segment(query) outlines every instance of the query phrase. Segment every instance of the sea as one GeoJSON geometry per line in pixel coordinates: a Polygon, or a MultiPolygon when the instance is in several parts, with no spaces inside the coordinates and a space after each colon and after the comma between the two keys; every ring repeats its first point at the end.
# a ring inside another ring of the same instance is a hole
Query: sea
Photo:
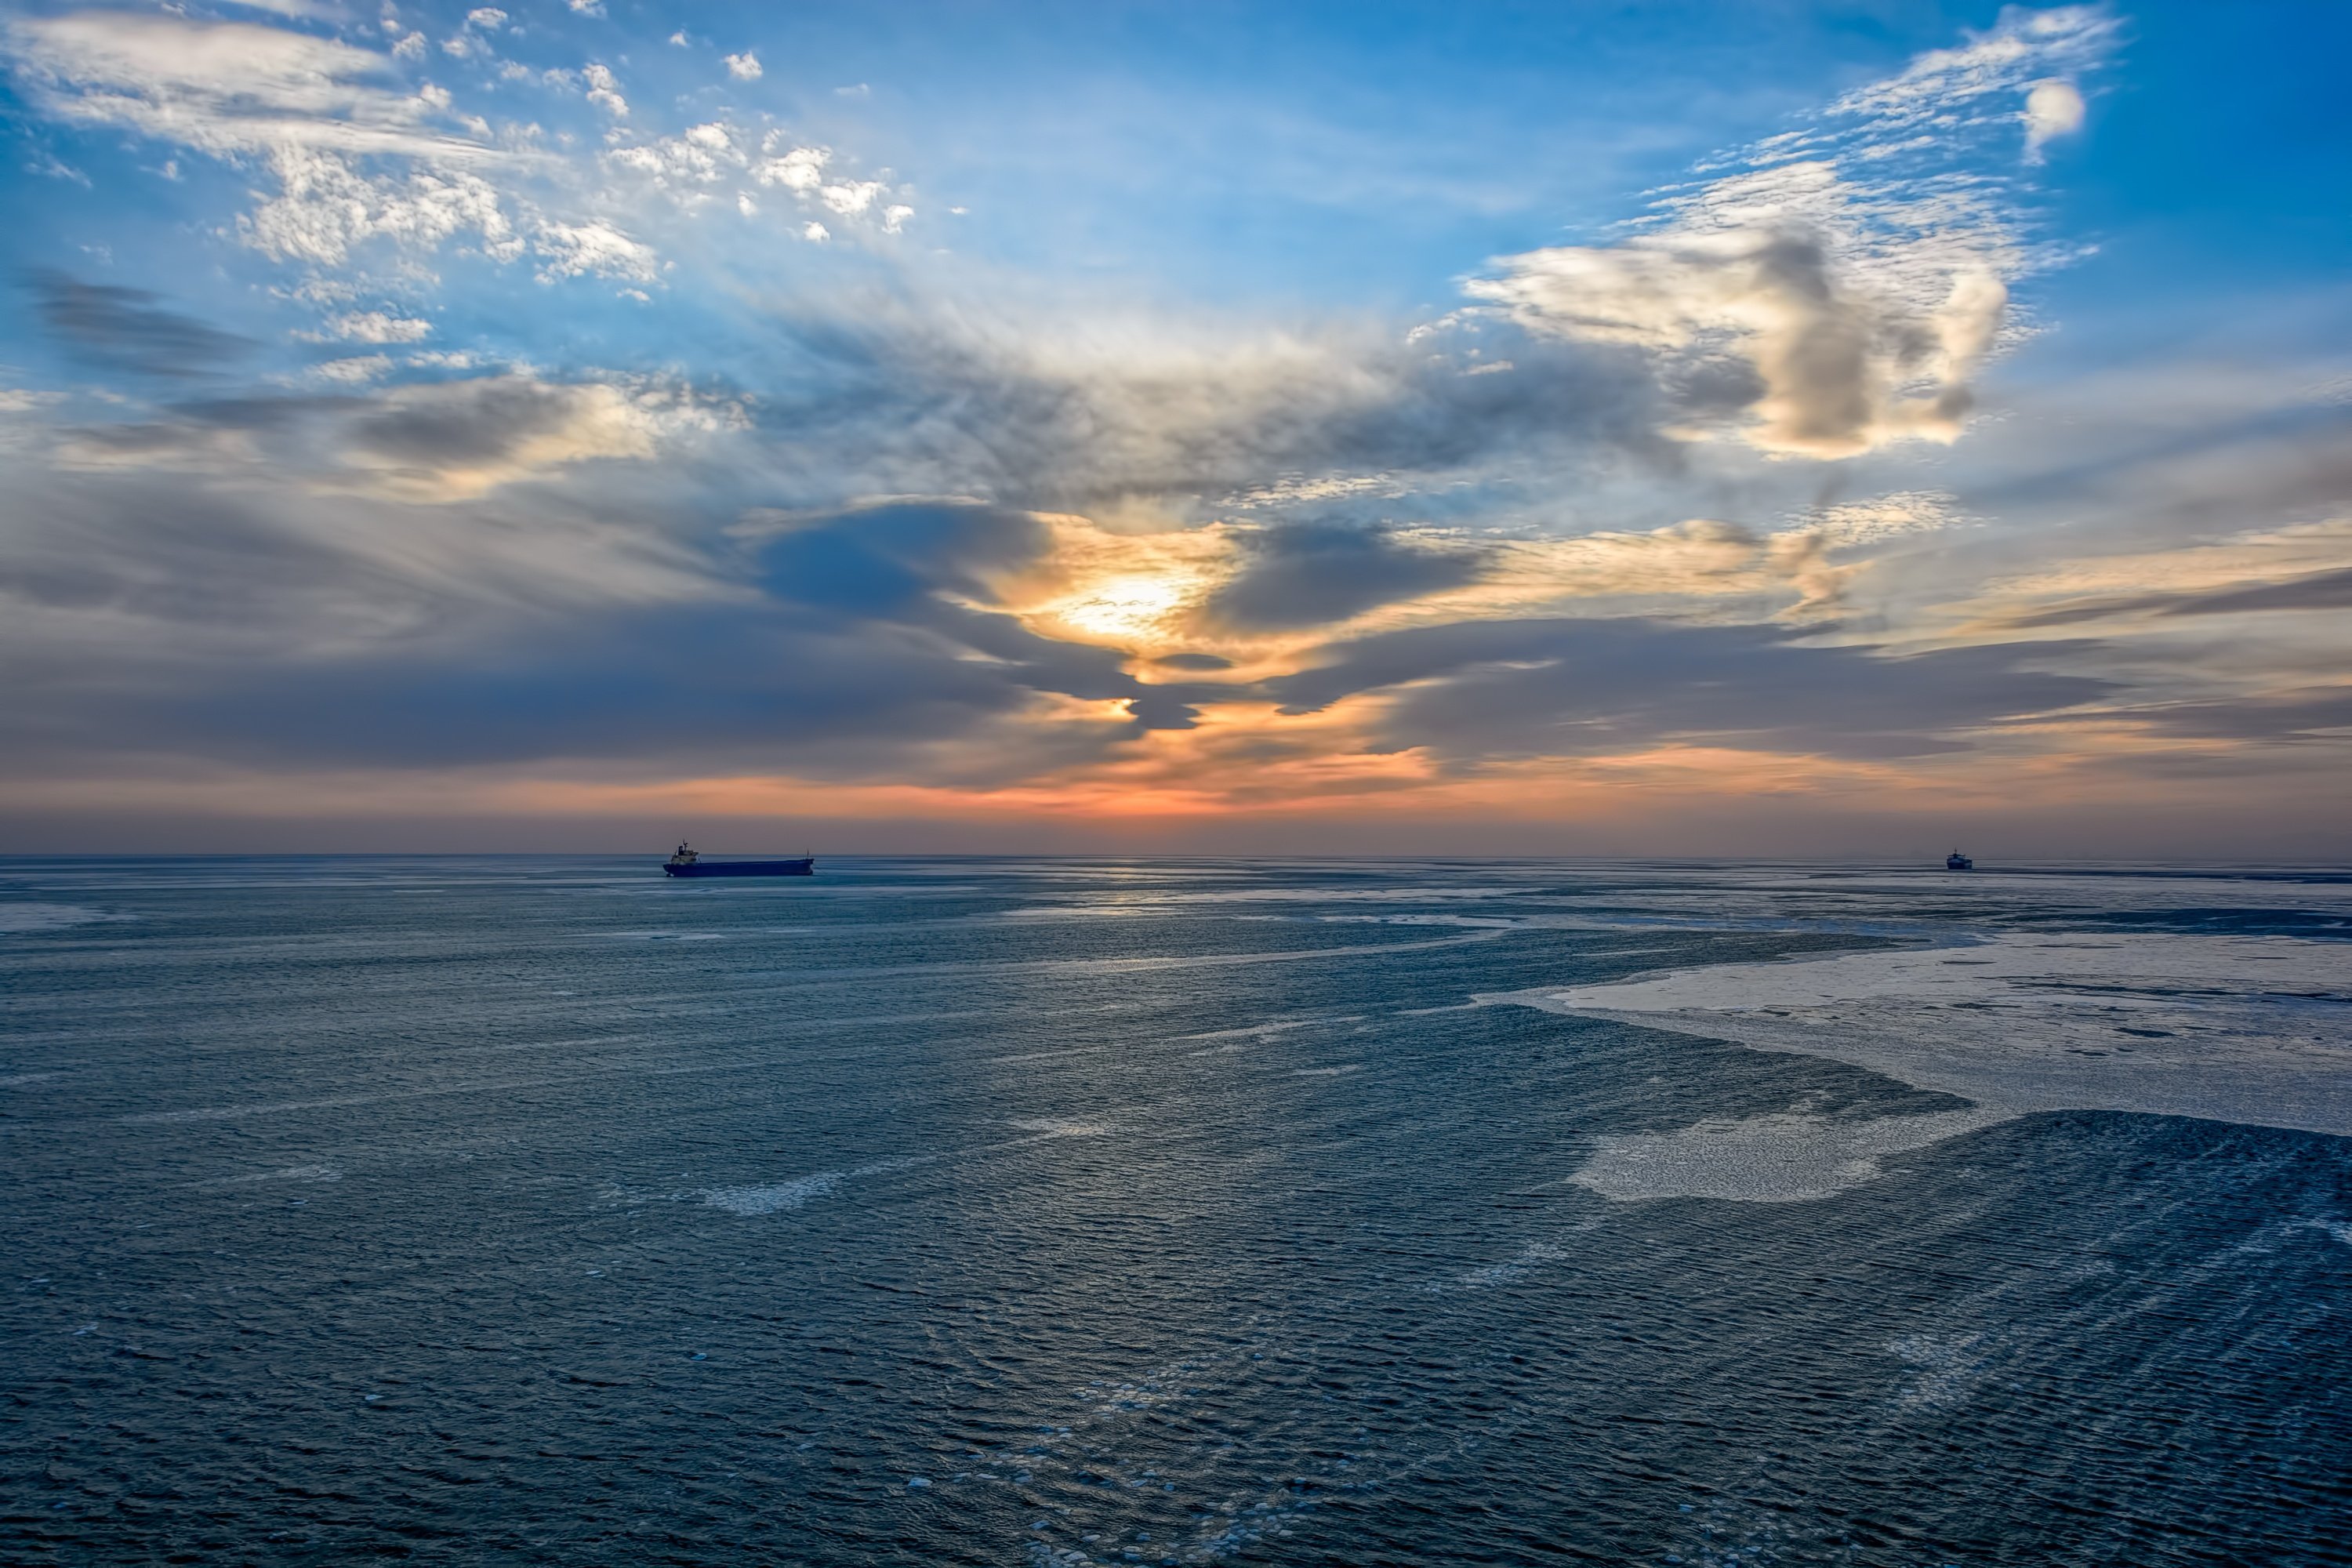
{"type": "Polygon", "coordinates": [[[646,856],[0,860],[0,1560],[9,1563],[1093,1564],[2352,1564],[2352,872],[1472,860],[830,858],[809,879],[672,882],[646,856]]]}

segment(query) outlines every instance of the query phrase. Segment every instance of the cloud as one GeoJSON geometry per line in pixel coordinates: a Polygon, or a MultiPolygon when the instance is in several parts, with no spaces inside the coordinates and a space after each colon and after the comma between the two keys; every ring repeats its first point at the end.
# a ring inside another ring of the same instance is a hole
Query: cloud
{"type": "MultiPolygon", "coordinates": [[[[602,155],[607,170],[641,175],[689,211],[711,198],[712,187],[731,180],[747,179],[761,186],[782,187],[805,206],[818,206],[837,219],[856,220],[894,235],[914,213],[912,206],[883,203],[891,187],[884,179],[826,181],[825,171],[835,154],[826,147],[791,144],[782,132],[771,129],[753,139],[751,131],[724,119],[696,124],[678,135],[619,142],[602,155]]],[[[829,238],[832,231],[819,219],[805,222],[803,236],[809,239],[829,238]]],[[[737,190],[738,210],[753,216],[757,209],[748,190],[737,190]]]]}
{"type": "Polygon", "coordinates": [[[380,354],[347,357],[324,362],[313,367],[311,374],[322,380],[350,385],[364,385],[387,375],[393,370],[393,362],[387,355],[380,354]]]}
{"type": "Polygon", "coordinates": [[[2341,745],[2352,731],[2352,689],[2339,683],[2293,692],[2232,697],[2227,700],[2146,703],[2118,708],[2110,716],[2116,720],[2161,735],[2271,745],[2323,744],[2341,745]]]}
{"type": "MultiPolygon", "coordinates": [[[[699,767],[1063,789],[1269,803],[1507,773],[1530,800],[1591,759],[1701,747],[1900,782],[1889,761],[1995,752],[2094,723],[2215,759],[2240,739],[2324,735],[2343,696],[2282,672],[2284,637],[2316,668],[2352,587],[2345,555],[2310,552],[2168,576],[2131,564],[2035,574],[2054,529],[2194,531],[2250,494],[2242,475],[2129,492],[2110,401],[1986,425],[1958,458],[1886,448],[1959,436],[1982,365],[2030,327],[2022,280],[2051,263],[2017,160],[2020,103],[2097,67],[2096,26],[2053,33],[2008,23],[1692,175],[1636,225],[1492,262],[1440,320],[1333,319],[1280,329],[1241,316],[1116,313],[1067,289],[1024,309],[971,265],[877,241],[911,216],[897,177],[747,114],[656,94],[630,110],[611,68],[516,87],[463,76],[509,106],[569,85],[546,132],[457,135],[451,96],[401,89],[382,52],[321,57],[309,87],[268,100],[87,64],[26,80],[88,99],[81,121],[148,132],[173,103],[260,194],[234,233],[308,277],[241,296],[240,312],[292,301],[252,396],[193,396],[257,347],[135,290],[85,290],[51,330],[88,363],[145,367],[112,424],[27,402],[8,420],[12,481],[0,500],[0,652],[44,683],[2,722],[24,744],[105,751],[123,732],[187,755],[322,767],[537,764],[575,776],[662,778],[699,767]],[[560,343],[513,315],[511,269],[474,300],[425,305],[490,273],[433,250],[657,295],[650,311],[566,316],[560,343]],[[726,402],[579,365],[596,342],[617,356],[696,354],[726,402]],[[2239,644],[2238,701],[2158,665],[2161,641],[2239,644]],[[677,307],[721,311],[723,357],[713,361],[677,307]],[[745,262],[740,292],[696,268],[745,262]],[[859,271],[860,238],[889,259],[859,271]]],[[[2218,421],[2200,413],[2165,458],[2189,466],[2218,421]]],[[[2262,491],[2263,516],[2339,515],[2262,491]]]]}
{"type": "Polygon", "coordinates": [[[1906,490],[1858,500],[1827,503],[1809,509],[1798,520],[1799,526],[1818,536],[1831,548],[1870,544],[1895,538],[1972,525],[1980,521],[1963,511],[1954,495],[1941,490],[1906,490]]]}
{"type": "Polygon", "coordinates": [[[808,146],[792,147],[780,154],[773,151],[781,143],[772,134],[762,142],[762,157],[756,171],[756,177],[762,184],[779,184],[803,195],[815,192],[823,182],[823,169],[832,156],[830,149],[808,146]]]}
{"type": "Polygon", "coordinates": [[[2331,610],[2352,605],[2352,521],[2338,521],[2243,532],[2235,537],[2167,550],[2145,551],[2052,563],[2031,574],[1995,582],[1958,608],[1975,613],[1982,626],[2005,630],[2080,625],[2101,621],[2135,623],[2105,627],[2105,636],[2158,629],[2167,621],[2232,615],[2331,610]]]}
{"type": "Polygon", "coordinates": [[[763,74],[761,64],[754,52],[748,50],[739,54],[730,54],[724,57],[724,63],[730,77],[740,80],[758,80],[763,74]]]}
{"type": "Polygon", "coordinates": [[[737,143],[734,130],[723,122],[714,121],[694,126],[681,135],[618,147],[604,154],[606,164],[646,175],[664,187],[693,187],[711,184],[748,168],[749,157],[737,143]]]}
{"type": "Polygon", "coordinates": [[[2031,86],[2021,116],[2027,131],[2025,153],[2030,161],[2039,161],[2045,142],[2055,137],[2074,133],[2081,129],[2086,112],[2082,93],[2073,83],[2061,79],[2045,79],[2031,86]]]}
{"type": "Polygon", "coordinates": [[[419,342],[432,334],[432,323],[425,319],[398,317],[381,310],[342,313],[329,319],[318,339],[348,341],[379,344],[419,342]]]}
{"type": "Polygon", "coordinates": [[[1742,435],[1766,451],[1824,458],[1848,457],[1905,435],[1954,440],[1971,401],[1965,383],[1993,342],[2006,304],[2007,288],[1988,270],[1958,274],[1937,309],[1916,313],[1841,276],[1820,233],[1795,226],[1644,237],[1615,247],[1559,247],[1511,258],[1502,277],[1472,280],[1467,289],[1538,332],[1633,346],[1697,360],[1728,352],[1745,359],[1758,380],[1742,435]],[[1930,383],[1920,395],[1905,395],[1912,383],[1930,383]]]}
{"type": "Polygon", "coordinates": [[[1924,52],[1895,76],[1852,90],[1832,102],[1827,115],[1858,123],[1882,138],[1922,129],[1942,133],[1984,121],[1986,101],[2002,100],[2058,71],[2078,72],[2100,66],[2116,47],[2121,29],[2118,19],[2102,5],[2074,5],[2039,11],[2007,7],[1994,27],[1958,47],[1924,52]]]}
{"type": "Polygon", "coordinates": [[[434,104],[378,84],[391,74],[386,58],[335,40],[250,23],[191,21],[173,16],[108,10],[11,19],[5,36],[22,70],[36,84],[40,106],[55,118],[122,125],[143,134],[220,154],[291,149],[356,154],[394,154],[446,161],[474,161],[491,155],[480,143],[433,130],[434,104]]]}
{"type": "Polygon", "coordinates": [[[1205,629],[1243,632],[1293,629],[1344,621],[1376,606],[1472,583],[1494,563],[1493,552],[1460,545],[1412,540],[1390,529],[1317,523],[1292,523],[1236,533],[1242,567],[1208,597],[1200,615],[1205,629]]]}
{"type": "Polygon", "coordinates": [[[2099,679],[2018,670],[2019,649],[1982,647],[1892,660],[1863,648],[1808,646],[1781,632],[1757,626],[1691,626],[1649,620],[1545,620],[1457,624],[1391,632],[1335,646],[1318,667],[1265,684],[1285,712],[1313,713],[1351,696],[1381,692],[1388,701],[1373,725],[1383,748],[1423,747],[1456,763],[1636,751],[1666,742],[1723,745],[1844,757],[1916,757],[1962,749],[1953,730],[1997,726],[2092,700],[2111,689],[2099,679]]]}
{"type": "Polygon", "coordinates": [[[211,398],[168,405],[144,418],[109,425],[81,425],[61,432],[60,453],[71,465],[234,473],[242,484],[313,495],[361,495],[429,506],[472,500],[510,484],[552,479],[582,464],[597,461],[643,462],[737,428],[740,411],[657,380],[626,383],[551,381],[526,372],[410,383],[362,392],[400,368],[388,354],[367,354],[312,364],[309,376],[348,389],[340,396],[211,398]]]}
{"type": "MultiPolygon", "coordinates": [[[[958,500],[888,502],[825,516],[754,514],[715,556],[666,533],[675,487],[655,484],[638,509],[597,491],[551,492],[520,509],[476,495],[420,511],[361,494],[296,498],[246,482],[216,488],[131,469],[0,496],[0,660],[17,666],[26,647],[84,648],[87,658],[41,661],[0,721],[0,741],[23,764],[108,751],[128,725],[151,751],[286,765],[428,765],[596,758],[608,767],[767,767],[785,763],[801,777],[895,775],[982,782],[1094,759],[1153,727],[1190,722],[1183,689],[1147,686],[1122,671],[1119,653],[1041,637],[992,603],[1051,552],[1056,521],[958,500]]],[[[519,446],[610,416],[612,405],[564,390],[477,384],[421,404],[410,388],[360,401],[358,421],[393,460],[439,467],[510,462],[519,446]]]]}
{"type": "Polygon", "coordinates": [[[400,499],[434,502],[477,497],[494,488],[593,459],[649,459],[676,421],[676,405],[652,395],[635,396],[613,385],[551,384],[523,374],[394,387],[340,429],[340,457],[372,479],[373,490],[400,499]]]}
{"type": "Polygon", "coordinates": [[[885,188],[880,181],[845,182],[822,186],[818,194],[824,205],[835,214],[845,216],[858,215],[866,211],[885,188]]]}
{"type": "Polygon", "coordinates": [[[2117,28],[2102,11],[2082,8],[2013,14],[1962,48],[1922,54],[1895,76],[1845,94],[1806,124],[1703,164],[1706,178],[1665,192],[1648,222],[1614,243],[1552,247],[1500,258],[1465,291],[1539,334],[1633,346],[1654,360],[1669,382],[1710,383],[1729,395],[1726,410],[1698,410],[1691,434],[1723,428],[1770,454],[1848,458],[1900,439],[1956,440],[1974,403],[1969,382],[2001,339],[2015,279],[2058,258],[2022,237],[2028,221],[2018,195],[1975,165],[1985,142],[2012,120],[1987,104],[2023,91],[2039,142],[2080,123],[2080,92],[2043,72],[2095,68],[2114,46],[2117,28]]]}
{"type": "Polygon", "coordinates": [[[593,219],[577,225],[542,220],[534,232],[535,247],[545,259],[539,275],[542,281],[590,273],[643,282],[654,281],[658,276],[658,258],[653,250],[604,220],[593,219]]]}
{"type": "Polygon", "coordinates": [[[404,174],[364,175],[340,155],[295,147],[274,150],[269,159],[280,189],[239,222],[240,232],[250,246],[273,258],[299,260],[330,267],[346,262],[354,248],[377,238],[403,247],[432,250],[462,232],[476,234],[486,255],[501,261],[515,259],[524,247],[495,186],[469,170],[419,169],[404,174]]]}
{"type": "Polygon", "coordinates": [[[588,85],[587,100],[615,120],[627,119],[630,112],[629,105],[619,91],[617,80],[609,68],[600,63],[593,63],[583,68],[583,75],[588,85]]]}
{"type": "Polygon", "coordinates": [[[2163,617],[2200,616],[2268,612],[2352,609],[2352,568],[2313,574],[2283,581],[2200,593],[2143,595],[2083,603],[2018,616],[2004,624],[2016,628],[2042,627],[2144,615],[2163,617]]]}
{"type": "Polygon", "coordinates": [[[1511,376],[1464,377],[1444,345],[1348,331],[1313,337],[1183,330],[1122,322],[1081,327],[1044,317],[991,320],[980,312],[899,310],[882,302],[857,316],[775,322],[830,376],[823,395],[772,395],[763,418],[782,447],[808,452],[846,490],[975,494],[1010,505],[1102,515],[1134,507],[1165,519],[1201,519],[1214,498],[1248,492],[1291,475],[1300,480],[1378,470],[1423,482],[1491,462],[1566,460],[1598,454],[1671,464],[1675,457],[1654,429],[1669,397],[1640,364],[1615,352],[1579,343],[1529,342],[1511,376]]]}
{"type": "Polygon", "coordinates": [[[217,373],[257,346],[253,342],[161,307],[155,294],[139,289],[82,282],[58,273],[37,273],[29,280],[42,321],[78,357],[93,365],[161,377],[184,378],[217,373]]]}

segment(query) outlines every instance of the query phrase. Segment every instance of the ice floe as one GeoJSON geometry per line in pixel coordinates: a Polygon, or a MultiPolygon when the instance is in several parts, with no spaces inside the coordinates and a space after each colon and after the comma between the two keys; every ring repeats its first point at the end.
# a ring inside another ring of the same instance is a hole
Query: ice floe
{"type": "Polygon", "coordinates": [[[1671,1132],[1603,1135],[1571,1181],[1606,1197],[1621,1201],[1664,1197],[1697,1197],[1751,1202],[1800,1202],[1824,1198],[1878,1177],[1881,1157],[1912,1151],[2010,1119],[2010,1112],[1986,1107],[1937,1114],[1848,1121],[1793,1112],[1742,1120],[1711,1119],[1671,1132]]]}
{"type": "Polygon", "coordinates": [[[1705,966],[1620,983],[1490,994],[1481,1000],[1624,1021],[1751,1047],[1846,1061],[1922,1089],[1948,1092],[2008,1115],[2069,1108],[2173,1114],[2352,1136],[2352,943],[2290,938],[2163,933],[1996,934],[1939,946],[1850,952],[1803,961],[1705,966]]]}

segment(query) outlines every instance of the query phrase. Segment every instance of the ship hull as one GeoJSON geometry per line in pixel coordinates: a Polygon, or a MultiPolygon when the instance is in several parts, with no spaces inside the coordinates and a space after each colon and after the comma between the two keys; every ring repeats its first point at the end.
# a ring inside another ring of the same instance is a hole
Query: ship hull
{"type": "Polygon", "coordinates": [[[746,861],[699,861],[689,864],[665,864],[666,875],[680,878],[770,877],[782,876],[811,876],[814,872],[813,857],[791,859],[746,861]]]}

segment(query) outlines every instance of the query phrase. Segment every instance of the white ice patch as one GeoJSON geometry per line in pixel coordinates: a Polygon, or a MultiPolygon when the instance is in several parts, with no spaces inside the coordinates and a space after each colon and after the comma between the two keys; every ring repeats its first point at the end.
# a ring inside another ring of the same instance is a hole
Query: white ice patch
{"type": "Polygon", "coordinates": [[[1360,1022],[1362,1015],[1344,1016],[1311,1016],[1277,1019],[1257,1024],[1219,1029],[1177,1037],[1181,1040],[1203,1041],[1251,1038],[1266,1041],[1284,1032],[1320,1024],[1336,1024],[1360,1022]]]}
{"type": "Polygon", "coordinates": [[[1969,945],[1846,953],[1808,961],[1708,966],[1618,984],[1534,990],[1483,997],[1561,1013],[1613,1018],[1769,1050],[1830,1058],[2013,1114],[2066,1108],[2190,1116],[2352,1136],[2352,943],[2269,937],[2089,932],[2061,935],[1995,935],[1969,945]]]}
{"type": "Polygon", "coordinates": [[[811,1200],[830,1194],[845,1177],[846,1172],[825,1172],[772,1185],[734,1187],[707,1190],[700,1194],[705,1204],[741,1215],[757,1216],[802,1208],[811,1200]]]}
{"type": "Polygon", "coordinates": [[[1244,902],[1287,903],[1385,902],[1413,903],[1447,900],[1480,900],[1517,896],[1524,890],[1509,887],[1433,886],[1349,889],[1306,887],[1257,887],[1204,891],[1141,893],[1126,901],[1160,904],[1213,904],[1244,902]]]}
{"type": "Polygon", "coordinates": [[[1921,1148],[2009,1119],[2008,1111],[1973,1109],[1932,1115],[1845,1121],[1802,1113],[1784,1113],[1746,1120],[1709,1119],[1674,1132],[1604,1135],[1571,1180],[1613,1201],[1691,1197],[1754,1202],[1801,1202],[1827,1198],[1880,1176],[1879,1159],[1921,1148]]]}
{"type": "Polygon", "coordinates": [[[1427,1287],[1433,1293],[1453,1289],[1483,1289],[1500,1288],[1516,1283],[1542,1265],[1566,1260],[1570,1255],[1565,1249],[1550,1244],[1531,1243],[1509,1260],[1472,1268],[1456,1276],[1449,1282],[1427,1287]]]}
{"type": "Polygon", "coordinates": [[[81,906],[37,902],[0,903],[0,934],[19,934],[61,929],[113,919],[106,911],[81,906]]]}
{"type": "MultiPolygon", "coordinates": [[[[1063,1138],[1108,1136],[1114,1131],[1109,1125],[1098,1122],[1045,1118],[1014,1118],[1009,1125],[1035,1135],[1035,1139],[1046,1140],[1063,1138]]],[[[1024,1142],[1036,1140],[1020,1140],[1024,1142]]]]}
{"type": "Polygon", "coordinates": [[[336,1182],[341,1179],[343,1172],[339,1168],[322,1163],[288,1167],[229,1177],[218,1178],[197,1184],[205,1188],[239,1186],[260,1183],[286,1181],[318,1183],[336,1182]]]}

